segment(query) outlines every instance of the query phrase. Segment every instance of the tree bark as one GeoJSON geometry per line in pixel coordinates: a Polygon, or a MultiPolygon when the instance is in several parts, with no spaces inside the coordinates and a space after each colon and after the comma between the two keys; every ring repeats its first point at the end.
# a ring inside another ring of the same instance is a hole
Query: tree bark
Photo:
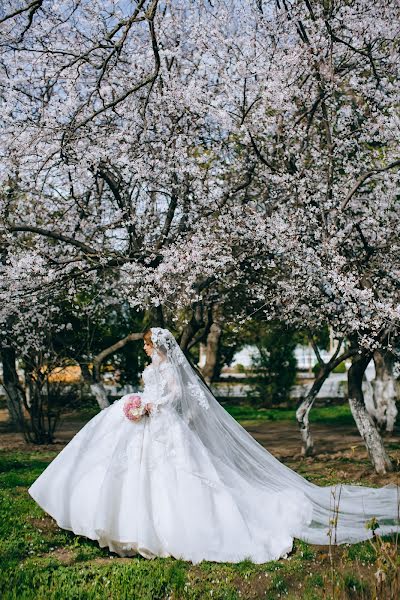
{"type": "Polygon", "coordinates": [[[201,303],[195,303],[192,307],[192,314],[190,319],[185,326],[182,332],[180,340],[180,347],[183,352],[187,351],[191,343],[200,329],[204,326],[203,311],[203,307],[201,303]]]}
{"type": "Polygon", "coordinates": [[[80,362],[79,365],[81,370],[81,374],[84,382],[90,384],[92,379],[92,376],[87,363],[85,362],[80,362]]]}
{"type": "MultiPolygon", "coordinates": [[[[95,398],[101,410],[108,407],[110,405],[105,387],[101,381],[101,378],[97,382],[95,379],[95,373],[92,374],[86,363],[81,363],[80,365],[82,377],[83,377],[85,387],[95,398]]],[[[97,370],[99,375],[100,367],[99,369],[99,363],[97,370]]]]}
{"type": "Polygon", "coordinates": [[[96,400],[101,410],[110,406],[110,404],[105,387],[101,381],[97,382],[90,383],[90,389],[96,400]]]}
{"type": "Polygon", "coordinates": [[[314,444],[309,425],[309,414],[316,398],[324,383],[328,378],[332,371],[345,360],[354,354],[354,349],[347,350],[338,356],[341,346],[341,341],[334,354],[331,358],[328,363],[323,362],[319,352],[315,352],[321,368],[311,388],[306,396],[297,409],[296,414],[297,421],[299,426],[302,440],[302,454],[305,456],[311,456],[314,452],[314,444]]]}
{"type": "Polygon", "coordinates": [[[1,357],[3,368],[3,384],[6,394],[6,398],[7,406],[11,423],[20,429],[24,428],[23,395],[16,367],[16,359],[15,350],[9,346],[5,346],[1,348],[1,357]]]}
{"type": "Polygon", "coordinates": [[[93,360],[93,365],[92,380],[90,384],[90,388],[98,403],[101,409],[107,408],[110,404],[108,400],[106,389],[101,380],[101,366],[103,361],[110,355],[114,353],[131,341],[139,340],[143,338],[143,333],[131,333],[117,342],[102,350],[93,360]]]}
{"type": "Polygon", "coordinates": [[[212,323],[207,337],[206,354],[206,361],[202,371],[204,378],[209,386],[215,375],[216,368],[217,364],[219,347],[222,333],[222,325],[223,319],[221,307],[218,305],[214,305],[212,311],[213,322],[212,323]]]}
{"type": "Polygon", "coordinates": [[[310,390],[296,411],[296,417],[300,430],[302,441],[302,447],[301,451],[303,456],[312,456],[314,453],[314,444],[309,425],[309,414],[316,398],[325,381],[329,376],[331,371],[322,367],[310,390]]]}
{"type": "Polygon", "coordinates": [[[353,361],[348,373],[348,386],[349,402],[352,414],[358,428],[359,432],[363,439],[369,455],[376,472],[382,474],[393,470],[392,464],[385,450],[382,439],[371,417],[366,409],[362,387],[363,377],[366,369],[372,357],[372,354],[358,354],[353,357],[353,361]]]}
{"type": "Polygon", "coordinates": [[[375,350],[373,357],[376,373],[375,378],[371,383],[367,395],[365,395],[365,403],[368,411],[376,423],[380,431],[393,432],[397,414],[396,399],[397,394],[395,385],[395,381],[392,370],[393,365],[390,356],[384,354],[375,350]]]}

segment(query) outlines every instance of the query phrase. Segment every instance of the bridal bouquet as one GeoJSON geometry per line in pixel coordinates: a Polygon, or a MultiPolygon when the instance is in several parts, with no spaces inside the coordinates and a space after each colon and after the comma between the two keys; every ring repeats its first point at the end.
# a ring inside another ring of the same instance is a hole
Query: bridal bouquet
{"type": "Polygon", "coordinates": [[[136,422],[140,420],[145,413],[145,408],[143,404],[140,396],[134,394],[130,394],[126,399],[123,406],[123,411],[126,418],[132,421],[136,422]]]}

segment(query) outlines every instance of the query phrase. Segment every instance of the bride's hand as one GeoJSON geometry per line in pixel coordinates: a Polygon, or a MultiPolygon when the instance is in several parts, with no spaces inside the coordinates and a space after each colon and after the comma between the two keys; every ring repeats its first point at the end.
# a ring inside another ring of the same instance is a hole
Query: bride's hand
{"type": "Polygon", "coordinates": [[[145,404],[145,411],[148,415],[152,412],[153,406],[153,404],[152,403],[149,403],[145,404]]]}

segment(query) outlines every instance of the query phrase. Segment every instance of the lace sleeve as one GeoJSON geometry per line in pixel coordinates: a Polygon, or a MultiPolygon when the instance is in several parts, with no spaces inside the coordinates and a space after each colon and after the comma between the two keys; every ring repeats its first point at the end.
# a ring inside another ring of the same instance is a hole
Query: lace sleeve
{"type": "Polygon", "coordinates": [[[179,397],[180,393],[180,390],[177,378],[174,372],[174,368],[170,365],[166,364],[159,367],[159,374],[160,392],[158,395],[157,401],[154,403],[157,405],[161,405],[176,401],[179,397]]]}

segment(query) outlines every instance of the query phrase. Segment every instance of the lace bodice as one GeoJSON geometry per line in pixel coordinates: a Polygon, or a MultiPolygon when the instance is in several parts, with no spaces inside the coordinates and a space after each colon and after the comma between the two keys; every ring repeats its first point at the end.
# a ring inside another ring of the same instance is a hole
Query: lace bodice
{"type": "Polygon", "coordinates": [[[144,370],[142,374],[144,385],[144,389],[142,395],[144,402],[153,404],[155,408],[159,408],[163,405],[169,405],[173,406],[174,401],[178,400],[179,394],[179,387],[173,367],[169,362],[163,362],[158,365],[152,364],[148,365],[144,370]]]}

